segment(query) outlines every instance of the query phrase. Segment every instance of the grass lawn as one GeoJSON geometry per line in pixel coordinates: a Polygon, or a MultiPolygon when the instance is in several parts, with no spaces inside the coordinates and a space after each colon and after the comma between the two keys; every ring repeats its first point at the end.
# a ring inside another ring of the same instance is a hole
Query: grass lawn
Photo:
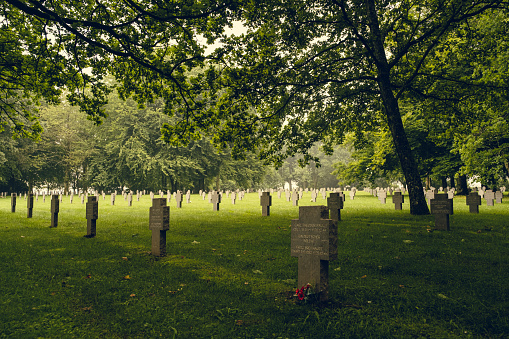
{"type": "MultiPolygon", "coordinates": [[[[66,196],[60,205],[59,226],[50,230],[50,199],[34,201],[33,219],[26,219],[26,201],[18,198],[16,213],[10,213],[10,199],[0,199],[0,337],[11,338],[355,338],[385,337],[404,338],[508,338],[509,332],[509,201],[488,208],[483,200],[479,214],[469,214],[464,197],[454,198],[454,215],[449,216],[451,231],[433,231],[434,216],[410,216],[408,202],[403,205],[403,211],[395,211],[389,196],[385,205],[364,192],[359,192],[353,201],[347,197],[338,228],[338,259],[330,263],[330,301],[327,305],[298,304],[293,296],[297,283],[297,258],[290,257],[290,222],[298,217],[298,208],[273,194],[270,217],[262,217],[258,193],[248,194],[234,205],[225,196],[218,212],[212,212],[212,205],[195,195],[178,210],[173,199],[170,204],[170,229],[167,233],[167,257],[155,258],[150,254],[151,232],[148,227],[150,200],[148,194],[130,208],[120,195],[113,207],[108,195],[104,201],[100,196],[96,238],[83,238],[86,233],[85,207],[76,196],[72,205],[66,196]]],[[[310,193],[305,193],[300,205],[326,205],[320,194],[316,203],[310,203],[310,193]]]]}

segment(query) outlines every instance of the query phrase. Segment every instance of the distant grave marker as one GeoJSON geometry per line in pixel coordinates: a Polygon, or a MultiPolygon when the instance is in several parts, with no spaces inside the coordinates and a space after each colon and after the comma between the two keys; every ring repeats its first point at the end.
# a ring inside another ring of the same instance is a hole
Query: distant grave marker
{"type": "Polygon", "coordinates": [[[178,189],[175,195],[175,199],[177,206],[177,208],[182,208],[182,192],[179,190],[178,189]]]}
{"type": "Polygon", "coordinates": [[[166,199],[162,198],[154,198],[152,201],[152,207],[150,207],[149,216],[149,228],[152,232],[152,240],[151,251],[152,255],[157,256],[162,256],[166,255],[166,233],[169,229],[169,224],[170,208],[166,204],[166,199]]]}
{"type": "Polygon", "coordinates": [[[98,218],[98,201],[96,196],[89,196],[86,205],[87,232],[87,235],[84,237],[91,238],[96,236],[96,221],[98,218]]]}
{"type": "Polygon", "coordinates": [[[500,191],[496,191],[495,194],[495,198],[496,202],[501,204],[502,202],[503,197],[503,193],[500,191]]]}
{"type": "Polygon", "coordinates": [[[213,205],[213,211],[219,211],[219,206],[221,202],[221,195],[217,191],[213,191],[211,195],[211,202],[213,205]]]}
{"type": "Polygon", "coordinates": [[[293,206],[298,206],[299,197],[299,193],[298,195],[297,191],[293,191],[291,196],[292,200],[293,206]]]}
{"type": "Polygon", "coordinates": [[[128,206],[131,207],[132,205],[132,199],[133,201],[132,196],[132,192],[130,192],[127,197],[128,206]]]}
{"type": "Polygon", "coordinates": [[[404,202],[404,197],[400,191],[395,191],[392,196],[392,201],[395,205],[395,210],[402,210],[402,205],[404,202]]]}
{"type": "Polygon", "coordinates": [[[481,199],[480,195],[476,192],[474,191],[475,192],[470,192],[470,193],[466,198],[466,203],[469,207],[469,212],[472,213],[479,213],[479,207],[481,204],[481,199]]]}
{"type": "Polygon", "coordinates": [[[317,191],[313,189],[311,192],[311,202],[316,202],[317,196],[318,195],[317,191]]]}
{"type": "Polygon", "coordinates": [[[52,227],[53,228],[58,226],[58,221],[59,205],[60,201],[59,200],[59,196],[57,195],[52,195],[51,200],[51,223],[50,227],[52,227]]]}
{"type": "Polygon", "coordinates": [[[231,200],[233,205],[235,205],[236,199],[236,194],[237,193],[233,192],[231,194],[231,200]]]}
{"type": "Polygon", "coordinates": [[[431,200],[430,206],[431,212],[435,217],[435,226],[437,230],[445,230],[450,231],[449,222],[449,215],[454,213],[453,212],[452,200],[450,200],[446,194],[436,194],[434,199],[431,200]]]}
{"type": "Polygon", "coordinates": [[[494,192],[491,190],[486,190],[484,194],[484,199],[486,200],[487,206],[494,206],[494,202],[495,196],[494,192]]]}
{"type": "Polygon", "coordinates": [[[321,301],[327,301],[329,288],[329,261],[337,259],[337,223],[328,218],[328,208],[325,206],[301,206],[299,209],[299,219],[291,221],[291,256],[298,257],[298,288],[310,284],[314,292],[318,294],[321,301]]]}
{"type": "Polygon", "coordinates": [[[111,196],[111,205],[114,206],[115,202],[115,193],[112,193],[111,196]]]}
{"type": "Polygon", "coordinates": [[[187,203],[191,203],[190,196],[191,198],[191,193],[189,189],[186,193],[186,201],[187,203]]]}
{"type": "Polygon", "coordinates": [[[262,194],[260,198],[260,204],[262,207],[262,216],[270,216],[270,207],[272,203],[272,198],[269,192],[262,192],[262,194]]]}
{"type": "Polygon", "coordinates": [[[330,219],[334,220],[335,221],[340,221],[341,219],[341,209],[343,209],[344,199],[341,195],[342,194],[335,192],[337,193],[330,193],[329,198],[327,198],[327,206],[330,212],[330,219]]]}
{"type": "Polygon", "coordinates": [[[16,206],[16,202],[17,194],[15,193],[11,193],[11,212],[14,213],[15,213],[16,206]]]}
{"type": "Polygon", "coordinates": [[[27,218],[32,218],[33,208],[34,204],[33,193],[29,193],[27,199],[27,218]]]}
{"type": "Polygon", "coordinates": [[[384,190],[382,189],[377,192],[377,194],[378,198],[381,203],[382,204],[386,204],[387,192],[384,190]]]}

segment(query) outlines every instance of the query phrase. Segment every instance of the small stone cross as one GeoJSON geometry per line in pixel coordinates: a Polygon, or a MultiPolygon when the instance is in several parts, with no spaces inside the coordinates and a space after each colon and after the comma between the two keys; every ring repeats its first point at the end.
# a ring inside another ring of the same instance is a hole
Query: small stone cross
{"type": "Polygon", "coordinates": [[[96,196],[89,196],[86,205],[87,232],[87,236],[86,234],[85,237],[90,238],[95,237],[96,233],[96,221],[98,218],[98,201],[96,196]]]}
{"type": "Polygon", "coordinates": [[[431,212],[435,217],[435,226],[437,230],[445,230],[450,231],[449,222],[449,215],[454,213],[453,212],[452,200],[450,200],[446,194],[436,194],[434,199],[431,200],[430,205],[431,212]]]}
{"type": "Polygon", "coordinates": [[[402,210],[402,205],[404,202],[404,197],[400,191],[396,191],[393,193],[392,200],[392,201],[395,205],[395,210],[402,210]]]}
{"type": "Polygon", "coordinates": [[[341,219],[341,209],[343,209],[344,200],[343,197],[341,197],[340,193],[330,193],[329,199],[328,197],[327,200],[327,205],[330,212],[330,219],[334,220],[335,221],[340,221],[341,219]]]}
{"type": "Polygon", "coordinates": [[[51,223],[50,227],[57,227],[58,225],[58,221],[59,205],[60,201],[59,200],[59,196],[57,195],[52,195],[51,200],[51,223]]]}
{"type": "Polygon", "coordinates": [[[269,192],[262,192],[262,194],[260,198],[260,204],[262,207],[262,216],[270,216],[270,207],[272,203],[272,198],[269,192]]]}
{"type": "Polygon", "coordinates": [[[470,193],[466,198],[466,203],[469,207],[469,212],[472,213],[479,213],[479,207],[481,204],[481,199],[480,195],[476,192],[474,191],[475,192],[470,192],[470,193]]]}
{"type": "Polygon", "coordinates": [[[166,199],[162,198],[154,198],[152,201],[152,207],[150,207],[149,216],[149,228],[152,232],[152,240],[151,251],[152,255],[157,256],[162,256],[166,255],[166,233],[169,229],[170,207],[166,205],[166,199]]]}
{"type": "Polygon", "coordinates": [[[211,195],[211,202],[213,205],[213,211],[219,211],[219,205],[221,202],[221,196],[219,192],[215,191],[213,191],[211,195]]]}

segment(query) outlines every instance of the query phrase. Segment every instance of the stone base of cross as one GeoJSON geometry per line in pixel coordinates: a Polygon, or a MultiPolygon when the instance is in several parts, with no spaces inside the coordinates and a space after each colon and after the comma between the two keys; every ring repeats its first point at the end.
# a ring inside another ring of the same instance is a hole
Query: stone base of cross
{"type": "Polygon", "coordinates": [[[328,218],[329,212],[327,206],[301,206],[299,209],[299,220],[292,220],[291,233],[291,255],[298,258],[298,288],[310,284],[313,291],[318,294],[320,301],[327,301],[329,297],[329,261],[337,259],[337,222],[328,218]]]}

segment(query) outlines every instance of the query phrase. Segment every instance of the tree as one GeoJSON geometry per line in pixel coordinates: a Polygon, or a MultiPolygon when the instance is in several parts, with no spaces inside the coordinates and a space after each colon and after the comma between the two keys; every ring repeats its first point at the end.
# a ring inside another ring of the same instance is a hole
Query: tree
{"type": "Polygon", "coordinates": [[[185,4],[170,2],[140,2],[129,0],[119,3],[88,0],[81,4],[27,0],[6,0],[2,5],[4,21],[10,24],[27,14],[39,25],[29,29],[24,40],[42,41],[46,51],[59,50],[61,45],[65,53],[49,53],[49,58],[63,58],[58,65],[81,76],[70,83],[77,89],[90,83],[91,95],[71,90],[70,101],[89,113],[92,119],[99,120],[104,114],[102,108],[108,88],[101,78],[108,70],[120,81],[119,92],[123,98],[133,95],[138,102],[152,102],[157,95],[165,98],[166,112],[179,118],[172,124],[164,124],[162,132],[167,141],[177,144],[196,139],[200,132],[213,132],[218,146],[231,146],[233,155],[239,156],[246,150],[262,149],[260,156],[280,164],[284,158],[298,152],[304,154],[305,160],[313,160],[307,150],[320,139],[330,146],[343,140],[344,132],[366,130],[382,122],[388,125],[409,190],[411,214],[428,214],[428,209],[422,191],[421,180],[404,130],[398,103],[420,81],[433,78],[421,69],[430,54],[443,43],[443,37],[464,22],[491,8],[502,6],[503,1],[476,0],[424,1],[325,0],[320,2],[298,1],[283,4],[277,1],[251,2],[223,2],[207,1],[185,4]],[[249,30],[244,36],[223,39],[225,45],[206,59],[213,60],[198,76],[187,79],[185,73],[197,67],[205,67],[204,49],[195,40],[200,33],[212,44],[234,20],[241,20],[249,30]],[[48,33],[54,34],[55,39],[44,38],[48,33]],[[89,73],[82,72],[87,67],[93,70],[89,73]]]}

